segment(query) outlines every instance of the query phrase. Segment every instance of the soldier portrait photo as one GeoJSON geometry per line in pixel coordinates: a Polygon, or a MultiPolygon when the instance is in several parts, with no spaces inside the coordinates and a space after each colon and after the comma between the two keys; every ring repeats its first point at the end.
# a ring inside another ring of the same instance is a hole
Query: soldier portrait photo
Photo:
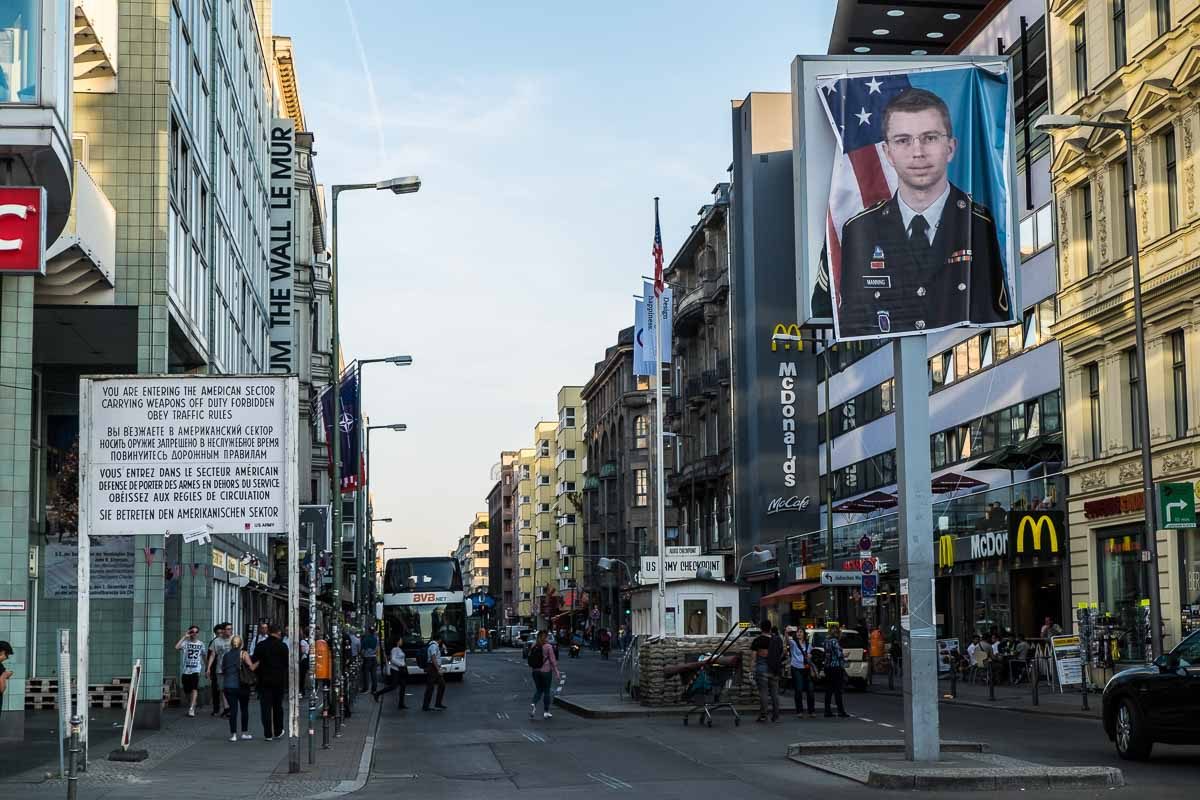
{"type": "Polygon", "coordinates": [[[823,84],[819,89],[840,143],[841,158],[834,166],[826,244],[811,306],[831,310],[837,339],[847,340],[927,333],[963,325],[982,326],[1011,324],[1014,318],[1008,216],[1010,212],[1006,103],[992,104],[998,91],[1007,97],[1007,78],[971,65],[931,71],[838,77],[823,84]]]}

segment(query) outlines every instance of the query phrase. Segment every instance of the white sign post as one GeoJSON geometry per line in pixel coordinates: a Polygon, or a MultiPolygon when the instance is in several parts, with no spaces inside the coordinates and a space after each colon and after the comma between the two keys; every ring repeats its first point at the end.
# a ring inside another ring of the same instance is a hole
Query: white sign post
{"type": "MultiPolygon", "coordinates": [[[[298,385],[295,376],[123,375],[80,378],[80,463],[77,633],[78,639],[78,696],[84,764],[87,756],[88,660],[91,536],[181,535],[199,540],[210,534],[286,533],[289,537],[289,634],[296,638],[298,619],[298,529],[296,431],[298,420],[298,385]]],[[[292,690],[290,735],[296,750],[298,710],[292,690]]]]}

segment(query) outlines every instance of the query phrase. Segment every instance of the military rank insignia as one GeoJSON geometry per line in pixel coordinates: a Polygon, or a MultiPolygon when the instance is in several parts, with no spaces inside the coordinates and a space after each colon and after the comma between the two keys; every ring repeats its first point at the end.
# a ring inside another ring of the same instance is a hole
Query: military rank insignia
{"type": "Polygon", "coordinates": [[[885,256],[884,252],[880,246],[876,245],[873,252],[871,261],[869,265],[871,269],[880,270],[886,268],[885,260],[885,256]]]}
{"type": "Polygon", "coordinates": [[[946,260],[946,263],[958,263],[967,262],[972,260],[972,249],[963,249],[952,252],[946,260]]]}

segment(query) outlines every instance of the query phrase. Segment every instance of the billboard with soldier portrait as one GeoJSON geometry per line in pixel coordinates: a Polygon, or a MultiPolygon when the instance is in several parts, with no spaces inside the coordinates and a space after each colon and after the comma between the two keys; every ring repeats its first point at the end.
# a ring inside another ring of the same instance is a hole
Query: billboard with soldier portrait
{"type": "Polygon", "coordinates": [[[804,154],[796,178],[797,218],[798,294],[807,324],[831,324],[839,341],[923,334],[960,326],[1004,326],[1018,319],[1016,278],[1017,248],[1013,198],[1011,82],[1005,61],[969,59],[871,60],[798,58],[793,67],[796,148],[804,154]]]}

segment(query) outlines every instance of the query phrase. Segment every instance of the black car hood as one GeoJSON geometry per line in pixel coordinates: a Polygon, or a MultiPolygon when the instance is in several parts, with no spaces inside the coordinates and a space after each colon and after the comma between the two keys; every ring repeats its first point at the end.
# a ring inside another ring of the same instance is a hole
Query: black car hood
{"type": "Polygon", "coordinates": [[[1155,676],[1160,674],[1159,667],[1152,665],[1142,665],[1123,670],[1112,677],[1105,686],[1105,692],[1109,692],[1110,688],[1120,686],[1131,680],[1144,676],[1155,676]]]}

